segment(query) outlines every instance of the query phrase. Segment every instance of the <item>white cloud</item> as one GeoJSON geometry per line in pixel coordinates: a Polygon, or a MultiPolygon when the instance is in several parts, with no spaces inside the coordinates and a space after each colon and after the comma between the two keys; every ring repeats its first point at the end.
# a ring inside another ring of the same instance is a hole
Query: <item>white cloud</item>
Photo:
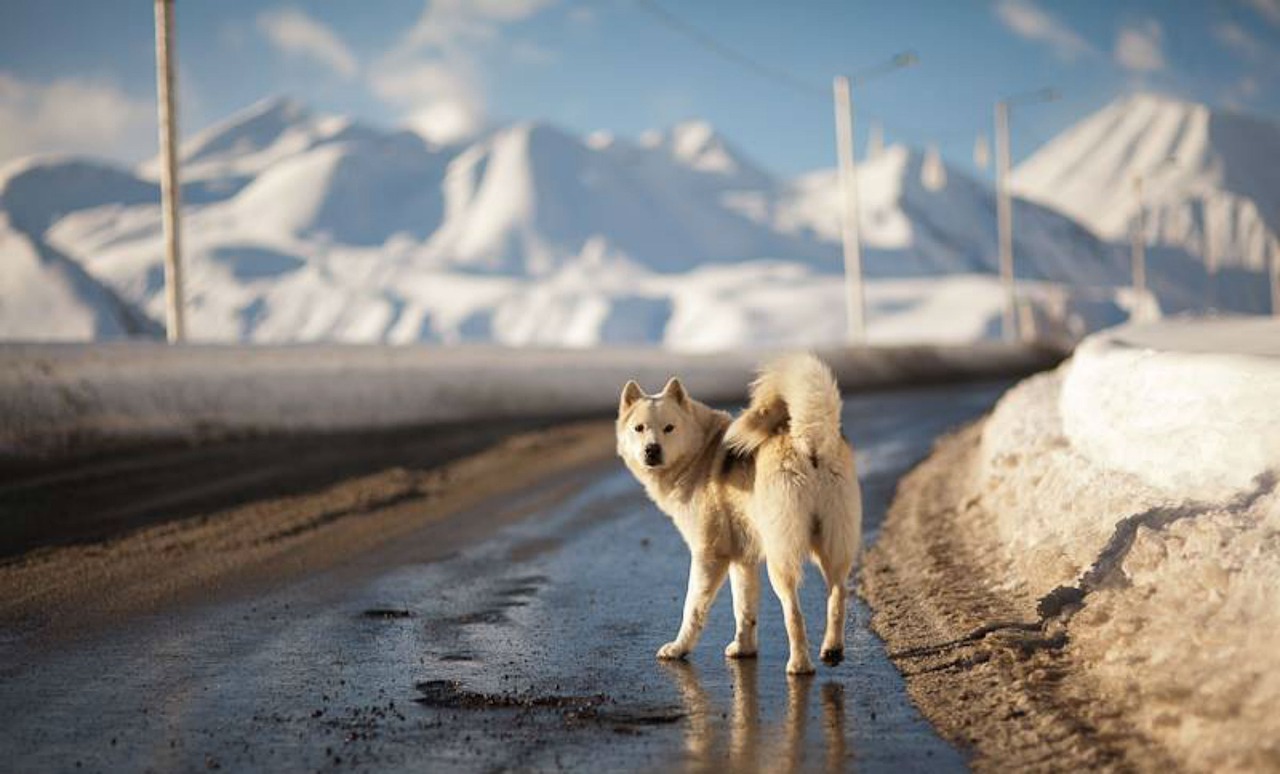
{"type": "Polygon", "coordinates": [[[436,142],[453,142],[473,134],[484,125],[487,104],[481,59],[500,40],[502,25],[526,19],[552,5],[556,0],[435,0],[428,2],[417,21],[370,70],[370,86],[380,98],[399,109],[407,123],[424,136],[436,142]]]}
{"type": "Polygon", "coordinates": [[[287,55],[310,60],[325,66],[344,78],[351,79],[358,73],[359,67],[356,57],[343,41],[326,25],[296,8],[279,8],[261,12],[257,18],[257,27],[277,49],[287,55]]]}
{"type": "Polygon", "coordinates": [[[1280,27],[1280,0],[1246,0],[1246,2],[1257,13],[1274,26],[1280,27]]]}
{"type": "Polygon", "coordinates": [[[463,139],[478,132],[484,125],[483,91],[478,85],[476,76],[466,62],[446,62],[441,60],[406,59],[399,65],[376,71],[370,82],[377,97],[401,109],[405,121],[423,137],[438,143],[448,143],[463,139]]]}
{"type": "Polygon", "coordinates": [[[1239,99],[1246,100],[1257,96],[1260,91],[1260,84],[1258,80],[1251,76],[1244,76],[1232,87],[1232,91],[1239,99]]]}
{"type": "Polygon", "coordinates": [[[0,71],[0,160],[36,153],[55,152],[83,153],[135,162],[154,152],[156,145],[156,112],[153,100],[130,97],[110,80],[82,78],[63,78],[45,83],[25,81],[12,73],[0,71]]]}
{"type": "Polygon", "coordinates": [[[578,5],[570,9],[567,15],[570,22],[580,26],[587,26],[592,25],[596,22],[597,16],[595,10],[588,6],[578,5]]]}
{"type": "Polygon", "coordinates": [[[995,15],[1007,29],[1025,39],[1048,44],[1059,58],[1069,61],[1093,52],[1092,47],[1078,34],[1066,24],[1037,6],[1030,0],[998,0],[993,7],[995,15]]]}
{"type": "Polygon", "coordinates": [[[1166,61],[1162,50],[1163,32],[1161,25],[1153,19],[1148,20],[1121,28],[1115,44],[1114,55],[1116,62],[1131,72],[1140,73],[1158,72],[1166,68],[1166,61]]]}
{"type": "Polygon", "coordinates": [[[453,50],[494,40],[498,34],[500,24],[519,21],[530,17],[554,4],[555,0],[428,0],[426,7],[416,23],[406,34],[400,43],[400,47],[413,49],[434,48],[453,50]]]}
{"type": "Polygon", "coordinates": [[[1231,22],[1216,24],[1213,30],[1213,36],[1218,42],[1244,59],[1253,62],[1263,62],[1270,56],[1268,47],[1239,25],[1231,22]]]}

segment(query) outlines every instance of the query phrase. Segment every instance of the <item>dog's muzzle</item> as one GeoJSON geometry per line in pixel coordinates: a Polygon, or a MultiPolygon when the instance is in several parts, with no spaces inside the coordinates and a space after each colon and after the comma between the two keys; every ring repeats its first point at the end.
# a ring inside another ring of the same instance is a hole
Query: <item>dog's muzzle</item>
{"type": "Polygon", "coordinates": [[[662,447],[658,444],[650,444],[645,446],[644,451],[644,461],[647,467],[655,467],[662,464],[663,458],[662,447]]]}

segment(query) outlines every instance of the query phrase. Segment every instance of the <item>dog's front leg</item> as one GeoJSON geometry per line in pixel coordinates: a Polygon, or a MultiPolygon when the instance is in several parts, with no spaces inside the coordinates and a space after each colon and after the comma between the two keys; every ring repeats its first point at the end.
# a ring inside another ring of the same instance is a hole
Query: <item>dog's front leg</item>
{"type": "Polygon", "coordinates": [[[759,568],[753,563],[734,562],[730,567],[729,571],[736,625],[735,639],[725,648],[725,656],[731,658],[743,658],[755,656],[757,652],[757,623],[759,592],[759,568]]]}
{"type": "Polygon", "coordinates": [[[694,555],[691,562],[688,590],[680,629],[675,640],[662,646],[657,653],[658,658],[683,658],[694,648],[702,632],[710,606],[724,581],[729,561],[713,557],[701,557],[694,555]]]}

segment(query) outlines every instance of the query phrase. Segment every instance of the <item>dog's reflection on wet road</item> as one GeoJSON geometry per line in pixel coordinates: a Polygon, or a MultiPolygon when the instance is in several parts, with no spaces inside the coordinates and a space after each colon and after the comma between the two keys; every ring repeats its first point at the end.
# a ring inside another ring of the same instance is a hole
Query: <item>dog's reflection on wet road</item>
{"type": "Polygon", "coordinates": [[[660,668],[674,683],[687,716],[685,739],[688,769],[692,771],[785,772],[823,768],[831,772],[847,770],[851,763],[851,752],[846,741],[844,685],[833,681],[824,682],[819,691],[825,752],[824,761],[806,759],[805,754],[814,748],[806,743],[814,683],[819,679],[809,675],[787,677],[787,703],[781,717],[773,720],[761,717],[758,661],[754,659],[728,659],[725,663],[731,677],[732,697],[727,708],[718,703],[704,687],[695,666],[685,661],[660,661],[660,668]]]}

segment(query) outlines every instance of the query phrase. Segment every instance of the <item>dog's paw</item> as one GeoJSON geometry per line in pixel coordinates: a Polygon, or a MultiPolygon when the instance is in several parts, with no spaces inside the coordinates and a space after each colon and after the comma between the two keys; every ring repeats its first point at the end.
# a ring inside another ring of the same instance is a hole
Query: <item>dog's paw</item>
{"type": "Polygon", "coordinates": [[[830,666],[835,666],[841,663],[844,657],[844,646],[829,646],[822,649],[820,655],[820,659],[826,664],[830,666]]]}
{"type": "Polygon", "coordinates": [[[684,659],[688,654],[690,650],[677,642],[673,641],[662,646],[657,652],[656,656],[660,659],[684,659]]]}
{"type": "Polygon", "coordinates": [[[807,655],[801,658],[792,658],[787,662],[786,673],[790,675],[812,675],[816,670],[807,655]]]}
{"type": "Polygon", "coordinates": [[[753,647],[745,647],[736,640],[729,643],[726,647],[724,653],[727,658],[732,658],[736,659],[743,658],[754,658],[757,654],[757,649],[753,647]]]}

